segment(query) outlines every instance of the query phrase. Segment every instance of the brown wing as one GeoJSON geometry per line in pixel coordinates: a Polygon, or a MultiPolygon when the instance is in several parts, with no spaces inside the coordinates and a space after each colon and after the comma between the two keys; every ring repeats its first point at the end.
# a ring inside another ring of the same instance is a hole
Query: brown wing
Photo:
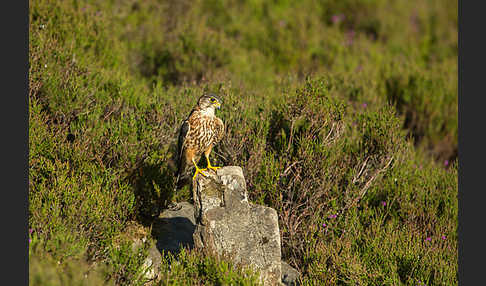
{"type": "Polygon", "coordinates": [[[184,154],[184,148],[185,150],[184,144],[186,140],[188,134],[190,130],[190,126],[188,121],[186,119],[181,126],[180,128],[178,140],[178,146],[177,150],[178,160],[178,165],[177,176],[180,176],[183,171],[184,171],[186,162],[184,154]]]}
{"type": "Polygon", "coordinates": [[[223,121],[219,118],[216,117],[214,121],[214,132],[215,136],[214,143],[215,144],[221,141],[224,135],[224,132],[225,130],[223,121]]]}

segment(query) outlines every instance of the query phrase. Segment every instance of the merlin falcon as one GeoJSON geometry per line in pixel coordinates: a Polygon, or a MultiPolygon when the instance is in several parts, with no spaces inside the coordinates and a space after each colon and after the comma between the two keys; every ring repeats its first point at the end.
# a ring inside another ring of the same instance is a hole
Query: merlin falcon
{"type": "Polygon", "coordinates": [[[196,170],[193,179],[199,174],[207,176],[204,172],[210,169],[215,170],[220,167],[211,166],[209,158],[212,148],[221,140],[224,134],[224,125],[222,120],[215,116],[215,109],[220,109],[222,101],[217,95],[211,93],[202,95],[199,99],[196,105],[181,126],[179,132],[177,153],[178,157],[177,160],[178,167],[176,175],[176,188],[179,177],[184,174],[188,167],[194,166],[196,170]],[[197,163],[203,153],[207,162],[207,167],[202,169],[197,166],[197,163]]]}

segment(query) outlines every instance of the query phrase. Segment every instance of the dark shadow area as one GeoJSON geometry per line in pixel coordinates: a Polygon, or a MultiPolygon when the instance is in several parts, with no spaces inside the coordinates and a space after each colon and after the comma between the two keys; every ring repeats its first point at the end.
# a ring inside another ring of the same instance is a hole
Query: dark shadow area
{"type": "MultiPolygon", "coordinates": [[[[155,245],[158,252],[164,256],[170,254],[177,257],[182,248],[191,249],[194,247],[193,234],[195,230],[194,208],[191,202],[184,201],[179,203],[180,209],[171,209],[168,205],[181,199],[185,200],[189,195],[186,193],[191,190],[191,186],[185,186],[181,189],[174,190],[175,177],[174,172],[174,163],[170,159],[156,163],[147,162],[148,160],[141,158],[137,160],[137,167],[132,171],[131,178],[135,191],[137,207],[136,220],[144,226],[152,228],[151,235],[156,241],[155,245]]],[[[189,180],[193,177],[189,176],[189,180]]]]}
{"type": "Polygon", "coordinates": [[[386,80],[386,94],[389,102],[394,105],[398,113],[404,116],[403,129],[407,130],[408,134],[413,140],[416,148],[424,141],[428,141],[427,145],[427,149],[435,160],[442,161],[447,160],[452,162],[458,158],[458,145],[454,142],[452,134],[448,133],[446,129],[446,122],[441,123],[440,131],[436,134],[430,134],[426,127],[433,123],[432,111],[428,110],[419,110],[417,109],[420,102],[409,101],[405,100],[407,93],[412,94],[418,94],[420,87],[420,83],[417,77],[411,76],[408,80],[398,77],[392,77],[386,80]],[[442,140],[433,139],[434,136],[441,136],[442,140]]]}
{"type": "Polygon", "coordinates": [[[288,144],[287,140],[290,133],[290,123],[284,116],[281,111],[277,110],[273,110],[271,113],[270,122],[270,127],[267,136],[267,141],[272,149],[279,154],[283,153],[287,144],[288,144]]]}
{"type": "Polygon", "coordinates": [[[157,240],[156,246],[159,251],[169,252],[174,255],[177,255],[180,251],[182,247],[190,249],[194,248],[193,234],[195,230],[195,226],[189,219],[182,217],[175,217],[177,218],[156,219],[154,223],[154,228],[157,228],[157,234],[153,233],[157,240]]]}
{"type": "Polygon", "coordinates": [[[159,218],[155,219],[152,228],[152,235],[156,240],[156,246],[160,253],[170,253],[175,256],[178,255],[182,248],[192,249],[194,246],[193,234],[195,230],[194,217],[194,210],[192,204],[185,202],[179,203],[181,209],[175,211],[169,210],[164,211],[159,218]]]}
{"type": "Polygon", "coordinates": [[[153,164],[141,161],[138,168],[132,173],[137,206],[137,221],[145,226],[149,226],[159,215],[162,210],[165,209],[170,202],[173,195],[174,177],[173,171],[163,162],[155,164],[153,164]]]}

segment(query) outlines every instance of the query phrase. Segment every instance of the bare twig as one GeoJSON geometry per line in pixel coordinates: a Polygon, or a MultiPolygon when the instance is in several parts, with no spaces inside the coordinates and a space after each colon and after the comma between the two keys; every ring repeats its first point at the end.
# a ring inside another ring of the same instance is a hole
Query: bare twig
{"type": "Polygon", "coordinates": [[[367,181],[365,185],[360,192],[358,196],[354,199],[350,201],[341,209],[339,213],[342,213],[348,209],[349,209],[362,200],[362,199],[366,194],[373,181],[378,177],[378,175],[388,169],[394,159],[393,155],[388,161],[386,165],[382,168],[377,170],[371,178],[367,181]]]}
{"type": "Polygon", "coordinates": [[[326,137],[324,140],[326,142],[327,142],[332,133],[334,129],[334,127],[336,123],[333,123],[331,126],[331,128],[326,137]]]}
{"type": "Polygon", "coordinates": [[[302,160],[298,160],[300,161],[297,161],[293,163],[285,169],[283,173],[279,175],[281,176],[279,177],[287,176],[287,175],[291,168],[295,166],[297,164],[302,162],[302,160]]]}
{"type": "Polygon", "coordinates": [[[290,133],[289,144],[288,142],[287,152],[289,152],[290,148],[290,147],[292,144],[293,139],[293,135],[294,131],[293,132],[294,126],[294,122],[296,121],[292,120],[290,133]]]}
{"type": "Polygon", "coordinates": [[[362,174],[367,164],[368,160],[370,157],[368,156],[363,163],[363,164],[359,172],[354,177],[352,183],[356,183],[359,178],[362,174]]]}

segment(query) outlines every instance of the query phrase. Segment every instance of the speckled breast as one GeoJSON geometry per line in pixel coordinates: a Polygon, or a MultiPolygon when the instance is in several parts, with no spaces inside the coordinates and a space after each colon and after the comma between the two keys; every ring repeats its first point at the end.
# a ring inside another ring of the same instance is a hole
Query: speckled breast
{"type": "Polygon", "coordinates": [[[198,153],[201,153],[208,149],[215,139],[214,125],[215,125],[213,117],[205,116],[194,116],[193,120],[191,123],[191,135],[193,143],[196,148],[198,153]]]}

